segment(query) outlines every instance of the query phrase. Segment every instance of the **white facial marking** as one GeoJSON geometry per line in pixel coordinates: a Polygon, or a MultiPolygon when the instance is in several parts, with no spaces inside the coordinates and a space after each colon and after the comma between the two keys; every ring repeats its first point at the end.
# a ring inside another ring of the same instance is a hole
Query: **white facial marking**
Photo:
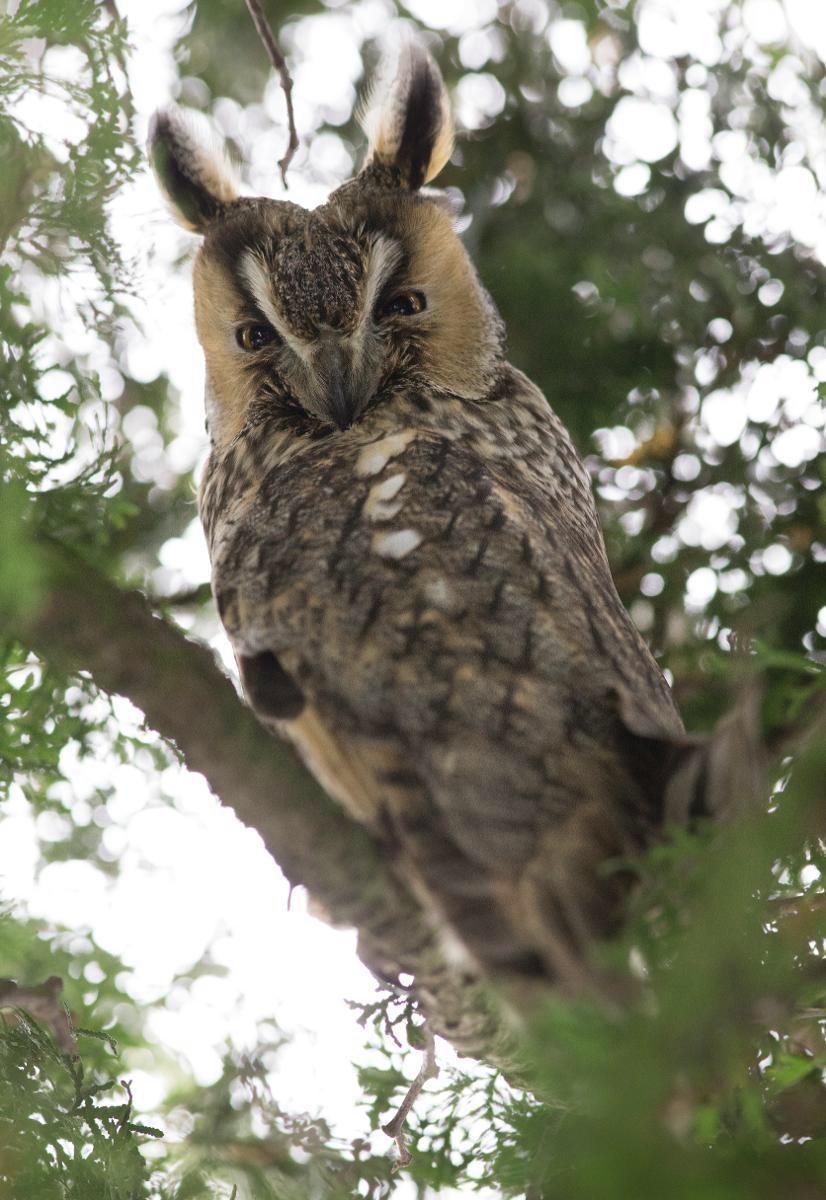
{"type": "Polygon", "coordinates": [[[254,250],[246,250],[241,261],[241,272],[249,286],[258,305],[268,321],[295,353],[305,361],[309,361],[311,349],[291,332],[273,302],[270,277],[259,255],[254,250]]]}
{"type": "Polygon", "coordinates": [[[374,552],[385,558],[400,559],[417,548],[422,543],[422,536],[417,531],[409,529],[386,533],[378,533],[374,535],[372,542],[372,548],[374,552]]]}
{"type": "Polygon", "coordinates": [[[384,283],[401,260],[402,250],[398,243],[386,237],[378,237],[371,250],[366,273],[363,305],[358,330],[358,337],[362,336],[365,328],[371,323],[376,302],[384,283]]]}
{"type": "Polygon", "coordinates": [[[241,262],[241,273],[249,286],[260,309],[271,323],[275,326],[279,315],[273,305],[268,274],[259,256],[255,251],[250,249],[244,252],[241,262]]]}
{"type": "Polygon", "coordinates": [[[391,459],[400,455],[417,435],[415,429],[406,429],[363,447],[356,462],[356,474],[361,477],[369,477],[379,474],[391,459]]]}

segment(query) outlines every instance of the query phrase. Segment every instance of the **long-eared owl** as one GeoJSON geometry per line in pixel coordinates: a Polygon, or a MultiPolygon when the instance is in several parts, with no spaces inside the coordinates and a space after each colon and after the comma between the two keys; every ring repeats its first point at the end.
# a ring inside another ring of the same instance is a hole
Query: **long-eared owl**
{"type": "Polygon", "coordinates": [[[365,122],[369,145],[364,168],[312,212],[286,201],[239,196],[223,158],[203,143],[176,109],[157,113],[151,133],[151,159],[177,218],[202,237],[194,272],[196,322],[207,366],[206,403],[211,449],[200,492],[200,511],[209,544],[215,599],[239,663],[245,694],[260,719],[291,740],[328,791],[373,832],[416,893],[482,968],[572,978],[589,942],[614,930],[627,876],[604,868],[649,844],[663,824],[663,781],[682,728],[668,685],[614,590],[586,470],[544,395],[506,359],[504,325],[458,237],[445,196],[427,187],[451,154],[452,129],[446,90],[432,58],[410,43],[370,105],[365,122]]]}

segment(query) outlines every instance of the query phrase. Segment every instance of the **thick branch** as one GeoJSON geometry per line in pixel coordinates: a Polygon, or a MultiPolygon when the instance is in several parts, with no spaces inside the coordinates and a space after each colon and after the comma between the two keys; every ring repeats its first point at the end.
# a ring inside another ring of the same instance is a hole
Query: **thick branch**
{"type": "Polygon", "coordinates": [[[304,884],[339,923],[355,926],[360,933],[360,953],[369,964],[394,963],[416,977],[416,992],[436,1031],[450,1038],[452,1025],[463,1024],[461,1048],[480,1057],[494,1058],[497,1022],[479,986],[460,979],[444,960],[436,934],[416,900],[392,870],[385,848],[326,796],[290,748],[267,733],[240,700],[230,680],[219,669],[211,652],[153,613],[142,593],[122,590],[63,549],[50,545],[43,552],[50,590],[38,611],[14,618],[15,633],[42,656],[69,671],[87,670],[103,690],[126,696],[143,711],[150,726],[178,747],[188,767],[204,775],[215,794],[233,807],[241,820],[258,832],[291,884],[304,884]]]}

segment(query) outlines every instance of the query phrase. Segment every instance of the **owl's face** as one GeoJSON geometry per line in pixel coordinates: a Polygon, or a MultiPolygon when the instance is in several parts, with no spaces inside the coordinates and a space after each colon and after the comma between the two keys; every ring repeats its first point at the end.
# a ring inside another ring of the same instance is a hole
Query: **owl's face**
{"type": "Polygon", "coordinates": [[[208,418],[213,436],[222,442],[232,438],[248,421],[279,413],[302,428],[309,420],[339,431],[350,427],[394,389],[426,382],[433,389],[469,398],[482,396],[489,389],[499,343],[495,333],[496,317],[446,213],[436,203],[414,195],[361,188],[335,195],[325,207],[310,213],[295,206],[264,201],[231,213],[208,232],[197,261],[195,279],[197,329],[207,358],[208,418]]]}
{"type": "Polygon", "coordinates": [[[226,446],[250,424],[269,418],[288,428],[331,435],[349,428],[400,389],[426,385],[429,390],[469,399],[482,398],[491,389],[502,354],[501,322],[456,233],[443,200],[418,190],[421,184],[434,176],[449,155],[452,139],[443,81],[431,59],[415,46],[408,46],[398,72],[368,120],[370,147],[366,168],[312,213],[292,203],[238,198],[221,162],[196,141],[176,113],[159,114],[153,131],[152,156],[162,183],[182,222],[204,235],[194,274],[197,329],[206,356],[208,425],[215,446],[226,446]]]}

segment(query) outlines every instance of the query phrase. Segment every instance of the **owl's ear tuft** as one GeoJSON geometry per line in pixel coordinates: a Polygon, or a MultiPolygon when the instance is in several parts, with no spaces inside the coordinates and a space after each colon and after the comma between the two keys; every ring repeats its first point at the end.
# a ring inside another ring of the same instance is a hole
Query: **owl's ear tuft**
{"type": "Polygon", "coordinates": [[[225,208],[237,199],[238,193],[231,166],[224,150],[199,114],[184,114],[178,107],[170,106],[156,112],[151,120],[147,150],[150,161],[161,189],[176,220],[187,229],[202,233],[209,223],[221,214],[225,208]]]}
{"type": "Polygon", "coordinates": [[[370,142],[365,167],[377,164],[397,169],[403,185],[415,190],[436,177],[448,160],[453,146],[454,133],[447,90],[437,64],[420,44],[411,40],[402,45],[394,70],[390,70],[384,65],[362,112],[361,122],[370,142]]]}

